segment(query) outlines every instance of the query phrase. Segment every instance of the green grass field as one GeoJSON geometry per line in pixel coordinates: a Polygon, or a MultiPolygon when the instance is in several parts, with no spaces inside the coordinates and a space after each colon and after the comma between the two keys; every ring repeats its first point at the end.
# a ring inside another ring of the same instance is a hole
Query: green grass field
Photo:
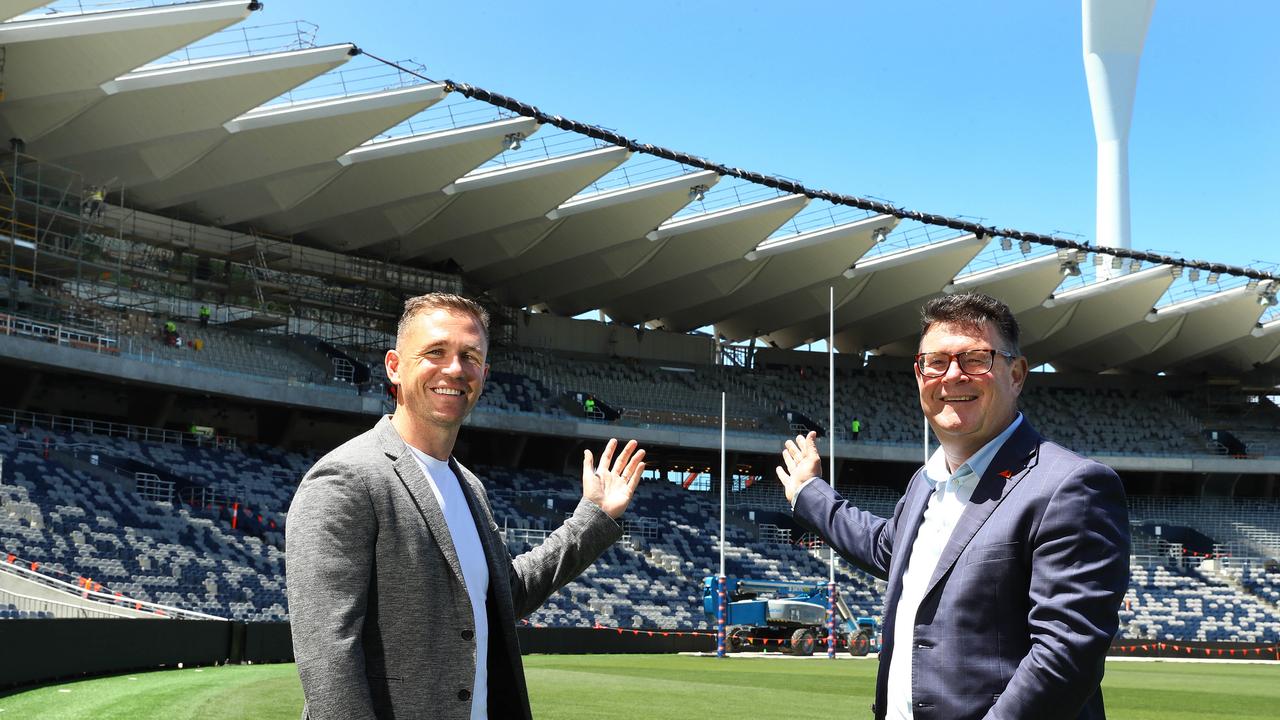
{"type": "MultiPolygon", "coordinates": [[[[719,661],[713,658],[645,655],[608,655],[600,656],[532,656],[525,659],[534,715],[543,720],[634,718],[645,720],[720,718],[866,717],[877,663],[873,661],[797,661],[748,658],[719,661]]],[[[206,720],[297,720],[302,704],[299,683],[293,665],[268,665],[157,671],[48,686],[0,697],[0,720],[21,719],[58,720],[206,720]]],[[[1274,719],[1280,706],[1280,665],[1110,662],[1104,684],[1109,718],[1167,720],[1223,717],[1235,720],[1274,719]]]]}

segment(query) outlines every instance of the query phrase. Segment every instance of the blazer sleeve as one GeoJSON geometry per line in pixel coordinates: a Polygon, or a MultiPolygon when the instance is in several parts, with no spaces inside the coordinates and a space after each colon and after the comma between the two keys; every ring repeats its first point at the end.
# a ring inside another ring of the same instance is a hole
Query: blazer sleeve
{"type": "Polygon", "coordinates": [[[988,718],[1074,718],[1101,684],[1106,654],[1118,629],[1118,611],[1129,580],[1129,535],[1127,509],[1121,481],[1112,469],[1092,461],[1084,461],[1062,481],[1047,502],[1043,518],[1032,539],[1028,622],[1031,644],[1003,693],[988,714],[988,718]]]}
{"type": "Polygon", "coordinates": [[[584,498],[579,501],[573,514],[539,546],[516,557],[511,564],[512,597],[517,619],[533,613],[549,596],[574,579],[588,567],[613,543],[622,536],[622,527],[595,504],[584,498]]]}
{"type": "Polygon", "coordinates": [[[887,579],[893,548],[893,540],[896,524],[902,512],[906,496],[899,500],[892,518],[886,519],[860,509],[846,500],[821,478],[817,478],[804,487],[797,496],[793,512],[795,518],[800,524],[817,533],[844,558],[856,566],[880,579],[887,579]]]}
{"type": "Polygon", "coordinates": [[[335,462],[314,468],[301,483],[288,512],[286,530],[286,573],[294,651],[309,716],[312,720],[364,718],[375,718],[366,672],[362,639],[377,530],[376,516],[361,472],[335,462]]]}

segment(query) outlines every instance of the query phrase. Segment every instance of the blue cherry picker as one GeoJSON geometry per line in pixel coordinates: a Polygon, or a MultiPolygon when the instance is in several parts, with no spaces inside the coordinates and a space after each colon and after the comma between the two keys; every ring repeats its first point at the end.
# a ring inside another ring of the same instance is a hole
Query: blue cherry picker
{"type": "MultiPolygon", "coordinates": [[[[811,656],[816,645],[827,641],[828,584],[739,578],[731,576],[726,578],[727,619],[726,650],[736,652],[752,646],[763,646],[773,641],[781,646],[784,641],[792,655],[811,656]]],[[[835,607],[835,629],[838,647],[843,647],[856,657],[879,651],[879,639],[876,620],[870,617],[855,617],[841,596],[837,593],[835,607]]],[[[716,622],[718,599],[716,576],[708,576],[703,579],[704,614],[712,623],[716,622]]]]}

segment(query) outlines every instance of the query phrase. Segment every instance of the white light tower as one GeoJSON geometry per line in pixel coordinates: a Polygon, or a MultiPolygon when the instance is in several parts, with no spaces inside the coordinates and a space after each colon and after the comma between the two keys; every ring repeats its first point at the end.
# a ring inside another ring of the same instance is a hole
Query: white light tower
{"type": "MultiPolygon", "coordinates": [[[[1104,247],[1131,248],[1128,167],[1128,139],[1141,55],[1155,0],[1082,0],[1084,63],[1097,145],[1096,244],[1104,247]]],[[[1099,280],[1109,278],[1113,272],[1109,261],[1096,265],[1099,280]]]]}

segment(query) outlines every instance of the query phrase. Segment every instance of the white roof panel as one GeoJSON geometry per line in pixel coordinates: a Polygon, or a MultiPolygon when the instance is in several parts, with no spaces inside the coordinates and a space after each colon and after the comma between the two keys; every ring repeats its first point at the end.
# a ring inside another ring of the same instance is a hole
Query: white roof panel
{"type": "Polygon", "coordinates": [[[250,13],[249,4],[243,0],[222,0],[97,13],[32,16],[0,24],[0,47],[5,47],[5,112],[0,115],[0,130],[7,137],[20,137],[30,143],[105,96],[102,85],[142,65],[238,22],[250,13]]]}
{"type": "Polygon", "coordinates": [[[155,207],[166,207],[191,201],[212,190],[243,183],[322,162],[335,163],[337,157],[441,99],[444,93],[440,84],[415,87],[255,109],[225,123],[224,127],[229,134],[216,148],[161,181],[140,185],[130,184],[130,192],[142,202],[155,207]]]}
{"type": "MultiPolygon", "coordinates": [[[[970,234],[924,246],[862,259],[843,273],[835,286],[835,327],[838,339],[837,348],[845,352],[868,349],[852,345],[858,341],[842,333],[859,321],[910,303],[915,303],[940,291],[989,241],[970,234]],[[842,348],[841,341],[850,343],[842,348]]],[[[805,302],[792,307],[784,325],[772,329],[764,339],[781,347],[795,347],[827,336],[829,325],[829,298],[823,297],[820,303],[805,302]]]]}

